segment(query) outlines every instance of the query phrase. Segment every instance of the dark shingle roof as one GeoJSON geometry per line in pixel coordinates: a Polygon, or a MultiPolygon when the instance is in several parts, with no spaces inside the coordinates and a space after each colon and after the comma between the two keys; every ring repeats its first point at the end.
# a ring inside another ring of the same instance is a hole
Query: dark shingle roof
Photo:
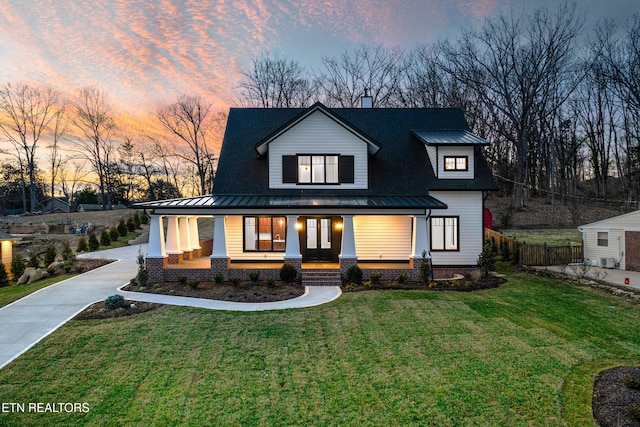
{"type": "MultiPolygon", "coordinates": [[[[258,144],[277,132],[308,109],[231,108],[229,115],[219,162],[213,195],[236,194],[259,195],[312,195],[387,196],[391,195],[408,196],[426,196],[429,188],[461,190],[491,190],[497,188],[486,162],[481,157],[476,164],[476,180],[449,180],[438,182],[431,167],[423,142],[412,134],[412,130],[433,131],[470,131],[461,109],[348,109],[342,108],[328,109],[347,124],[373,139],[380,148],[379,152],[369,160],[369,188],[361,190],[346,190],[321,188],[315,189],[269,189],[268,160],[265,156],[257,158],[255,148],[258,144]]],[[[481,154],[478,146],[476,153],[481,154]]]]}

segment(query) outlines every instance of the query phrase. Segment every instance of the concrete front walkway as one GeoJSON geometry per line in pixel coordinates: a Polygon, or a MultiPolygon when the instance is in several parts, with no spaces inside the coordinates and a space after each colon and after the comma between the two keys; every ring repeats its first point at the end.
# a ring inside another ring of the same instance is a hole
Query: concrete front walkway
{"type": "Polygon", "coordinates": [[[146,245],[139,245],[80,255],[85,258],[96,258],[117,259],[118,261],[39,290],[0,309],[0,369],[9,363],[90,305],[116,293],[120,293],[126,298],[134,300],[221,310],[255,311],[310,307],[332,301],[341,295],[340,287],[307,287],[304,295],[291,300],[260,304],[238,303],[192,298],[119,291],[137,272],[136,258],[139,250],[146,254],[146,245]]]}

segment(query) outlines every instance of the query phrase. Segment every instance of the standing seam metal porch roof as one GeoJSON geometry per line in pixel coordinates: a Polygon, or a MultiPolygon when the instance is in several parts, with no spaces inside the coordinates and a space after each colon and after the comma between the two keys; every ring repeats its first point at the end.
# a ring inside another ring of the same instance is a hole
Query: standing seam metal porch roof
{"type": "Polygon", "coordinates": [[[434,197],[428,196],[347,196],[339,195],[317,196],[283,195],[274,196],[270,195],[206,195],[186,198],[139,203],[134,206],[138,208],[156,209],[189,208],[214,209],[218,208],[235,209],[300,208],[339,208],[343,207],[368,209],[372,208],[387,209],[446,209],[447,205],[434,197]]]}

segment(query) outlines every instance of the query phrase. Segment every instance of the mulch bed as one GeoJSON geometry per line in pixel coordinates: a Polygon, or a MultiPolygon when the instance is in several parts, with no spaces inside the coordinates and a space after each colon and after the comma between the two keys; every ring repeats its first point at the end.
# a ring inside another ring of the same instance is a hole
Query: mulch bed
{"type": "Polygon", "coordinates": [[[213,282],[200,282],[194,290],[187,284],[176,282],[168,282],[159,285],[144,287],[128,285],[122,290],[129,291],[192,297],[226,301],[256,303],[281,301],[291,299],[303,295],[305,290],[300,284],[289,284],[282,282],[276,282],[275,286],[270,287],[263,283],[242,282],[237,286],[227,283],[217,284],[213,282]]]}
{"type": "Polygon", "coordinates": [[[74,317],[73,320],[99,320],[103,319],[125,317],[150,311],[162,307],[162,304],[126,300],[124,307],[116,309],[108,309],[104,301],[99,302],[92,305],[74,317]]]}
{"type": "Polygon", "coordinates": [[[503,277],[490,276],[488,277],[479,279],[474,281],[467,277],[462,279],[441,281],[435,281],[427,285],[421,282],[410,281],[403,283],[396,281],[386,281],[382,280],[377,284],[369,282],[364,282],[360,285],[349,284],[343,285],[342,290],[345,292],[355,292],[373,290],[424,290],[447,291],[469,292],[478,290],[496,288],[506,281],[503,277]]]}
{"type": "Polygon", "coordinates": [[[601,427],[640,427],[640,390],[632,389],[624,385],[624,382],[626,377],[631,375],[640,380],[640,366],[623,366],[603,371],[598,374],[595,381],[593,392],[592,405],[594,418],[601,427]],[[635,418],[631,415],[635,404],[635,418]]]}

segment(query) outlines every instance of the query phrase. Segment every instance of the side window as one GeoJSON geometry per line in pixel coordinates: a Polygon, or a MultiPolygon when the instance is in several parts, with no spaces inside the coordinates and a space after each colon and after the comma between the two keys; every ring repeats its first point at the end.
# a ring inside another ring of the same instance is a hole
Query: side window
{"type": "Polygon", "coordinates": [[[458,241],[459,232],[458,223],[459,217],[432,217],[430,230],[431,232],[431,250],[436,251],[459,251],[459,239],[458,241]]]}

